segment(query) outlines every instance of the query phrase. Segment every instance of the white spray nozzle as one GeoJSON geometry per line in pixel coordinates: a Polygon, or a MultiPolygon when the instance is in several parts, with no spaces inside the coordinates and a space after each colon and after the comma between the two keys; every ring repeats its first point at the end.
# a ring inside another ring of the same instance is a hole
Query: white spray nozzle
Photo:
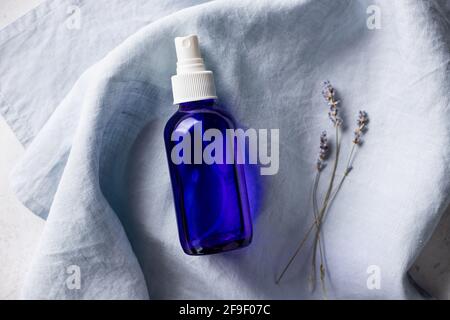
{"type": "Polygon", "coordinates": [[[205,67],[203,59],[202,59],[199,47],[198,38],[196,35],[191,35],[184,37],[175,37],[175,43],[177,58],[177,74],[187,73],[192,72],[201,71],[205,71],[205,67]]]}
{"type": "Polygon", "coordinates": [[[172,77],[172,84],[174,100],[175,104],[206,99],[217,99],[212,71],[206,70],[199,47],[198,37],[195,35],[190,35],[188,36],[175,38],[175,44],[177,59],[177,74],[172,77]]]}

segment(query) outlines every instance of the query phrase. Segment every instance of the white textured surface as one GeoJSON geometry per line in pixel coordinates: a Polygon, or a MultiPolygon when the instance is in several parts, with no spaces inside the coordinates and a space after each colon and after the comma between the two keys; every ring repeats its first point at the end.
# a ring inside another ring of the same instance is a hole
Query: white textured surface
{"type": "Polygon", "coordinates": [[[450,300],[450,211],[448,208],[440,223],[426,247],[417,260],[410,273],[417,283],[432,296],[437,298],[450,300]]]}
{"type": "Polygon", "coordinates": [[[15,299],[19,297],[19,291],[23,281],[26,271],[44,225],[44,221],[34,215],[19,202],[11,191],[9,185],[8,176],[10,171],[18,159],[23,153],[23,148],[5,122],[0,116],[0,228],[0,299],[15,299]]]}
{"type": "Polygon", "coordinates": [[[12,22],[24,14],[44,1],[45,0],[0,0],[0,28],[1,28],[12,22]]]}

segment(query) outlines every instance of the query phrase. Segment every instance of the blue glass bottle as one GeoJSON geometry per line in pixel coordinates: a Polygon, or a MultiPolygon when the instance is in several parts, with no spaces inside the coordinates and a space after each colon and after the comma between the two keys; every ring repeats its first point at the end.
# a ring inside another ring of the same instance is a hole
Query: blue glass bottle
{"type": "MultiPolygon", "coordinates": [[[[176,131],[187,136],[194,137],[194,127],[196,123],[201,123],[201,136],[207,129],[216,129],[220,131],[225,139],[227,129],[235,129],[233,118],[219,110],[215,103],[214,98],[180,103],[178,111],[168,121],[164,130],[164,137],[174,198],[180,242],[185,253],[192,255],[200,255],[217,253],[227,251],[246,246],[252,241],[252,225],[245,178],[244,165],[236,164],[237,144],[234,145],[235,150],[226,150],[226,144],[224,140],[223,163],[206,164],[203,160],[200,164],[195,164],[193,151],[189,163],[174,164],[171,157],[172,151],[178,141],[171,141],[172,133],[176,131]],[[234,164],[227,164],[226,158],[228,152],[233,152],[234,158],[234,164]]],[[[202,140],[202,150],[209,143],[202,140]]],[[[190,149],[194,151],[194,146],[190,149]]]]}

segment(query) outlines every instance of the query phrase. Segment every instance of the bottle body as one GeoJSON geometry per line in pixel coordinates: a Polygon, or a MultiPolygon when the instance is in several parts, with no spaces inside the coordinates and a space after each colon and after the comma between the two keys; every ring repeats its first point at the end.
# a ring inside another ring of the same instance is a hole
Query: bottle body
{"type": "Polygon", "coordinates": [[[167,123],[164,132],[164,138],[174,198],[180,242],[185,253],[192,255],[199,255],[210,254],[227,251],[246,246],[252,241],[252,225],[243,164],[237,164],[236,157],[236,143],[233,150],[227,149],[226,137],[227,129],[235,129],[233,120],[228,116],[214,108],[214,100],[202,100],[193,102],[181,103],[178,110],[167,123]],[[203,139],[203,135],[209,129],[215,129],[216,133],[220,132],[224,140],[222,141],[223,153],[220,157],[223,161],[206,162],[198,157],[215,138],[203,139]],[[173,136],[182,137],[184,143],[190,143],[190,149],[189,154],[183,154],[186,150],[181,151],[180,154],[173,152],[181,140],[173,136]],[[181,162],[173,161],[174,154],[188,161],[181,162]],[[227,157],[234,157],[233,162],[227,161],[227,157]]]}

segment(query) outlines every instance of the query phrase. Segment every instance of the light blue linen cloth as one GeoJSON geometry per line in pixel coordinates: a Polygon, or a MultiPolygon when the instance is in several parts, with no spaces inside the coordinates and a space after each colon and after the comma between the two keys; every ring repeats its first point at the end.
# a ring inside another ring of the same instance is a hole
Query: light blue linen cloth
{"type": "Polygon", "coordinates": [[[323,79],[330,79],[339,92],[346,129],[342,153],[348,154],[357,110],[366,109],[371,119],[370,128],[358,153],[352,171],[332,207],[323,229],[329,298],[420,298],[406,273],[434,229],[449,200],[450,46],[449,1],[354,1],[350,0],[278,1],[215,1],[201,4],[197,1],[49,1],[0,32],[0,111],[27,149],[25,155],[12,174],[12,184],[21,202],[47,221],[23,291],[24,298],[65,299],[256,298],[322,298],[321,289],[309,290],[311,242],[278,286],[274,280],[311,224],[310,192],[320,131],[332,130],[320,92],[323,79]],[[179,244],[162,134],[164,124],[173,112],[170,81],[176,62],[173,37],[197,33],[207,65],[214,72],[220,102],[244,128],[280,128],[280,170],[276,176],[259,176],[258,170],[248,169],[248,184],[254,223],[254,241],[248,248],[219,255],[196,257],[184,255],[179,244]],[[80,267],[80,289],[67,286],[72,265],[80,267]],[[372,265],[380,270],[380,288],[374,290],[367,283],[372,265]],[[372,5],[380,12],[381,29],[368,28],[372,5]],[[81,17],[79,29],[69,24],[81,17]]]}

